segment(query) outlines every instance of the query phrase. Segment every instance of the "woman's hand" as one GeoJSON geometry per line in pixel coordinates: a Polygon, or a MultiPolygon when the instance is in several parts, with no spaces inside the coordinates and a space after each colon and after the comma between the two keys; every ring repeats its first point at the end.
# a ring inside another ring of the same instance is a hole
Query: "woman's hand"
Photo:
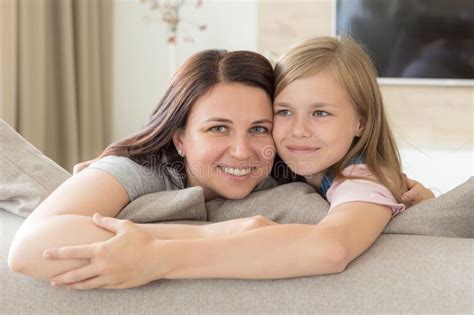
{"type": "Polygon", "coordinates": [[[420,183],[405,176],[406,183],[409,190],[402,195],[402,199],[408,208],[409,207],[421,202],[436,197],[432,191],[425,187],[420,183]]]}
{"type": "Polygon", "coordinates": [[[91,160],[76,164],[73,168],[73,175],[77,174],[78,173],[82,170],[87,167],[99,159],[97,158],[92,160],[91,160]]]}
{"type": "Polygon", "coordinates": [[[80,268],[56,276],[51,279],[52,286],[66,285],[70,289],[85,289],[102,288],[111,289],[136,287],[153,281],[152,275],[157,274],[157,263],[153,258],[153,253],[156,249],[155,244],[158,240],[153,238],[130,221],[104,217],[97,213],[93,217],[94,223],[98,226],[115,233],[114,237],[106,241],[85,245],[63,247],[45,250],[43,256],[47,259],[66,259],[75,258],[90,259],[90,264],[80,268]]]}

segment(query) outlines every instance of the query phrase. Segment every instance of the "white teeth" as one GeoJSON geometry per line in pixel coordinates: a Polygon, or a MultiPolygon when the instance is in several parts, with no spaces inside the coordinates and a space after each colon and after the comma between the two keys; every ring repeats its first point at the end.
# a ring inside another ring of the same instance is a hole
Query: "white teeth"
{"type": "Polygon", "coordinates": [[[248,168],[242,169],[233,168],[221,167],[224,171],[226,173],[236,176],[243,176],[247,175],[251,172],[252,168],[248,168]]]}

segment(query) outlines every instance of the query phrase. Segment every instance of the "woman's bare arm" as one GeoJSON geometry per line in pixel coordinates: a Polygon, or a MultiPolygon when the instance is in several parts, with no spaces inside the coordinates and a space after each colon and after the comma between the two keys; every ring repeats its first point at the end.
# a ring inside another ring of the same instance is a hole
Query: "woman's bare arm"
{"type": "MultiPolygon", "coordinates": [[[[25,221],[15,236],[10,248],[9,257],[9,265],[12,270],[40,279],[48,279],[55,275],[60,274],[87,264],[86,260],[73,259],[61,261],[47,261],[42,256],[42,252],[46,249],[54,247],[94,243],[111,238],[113,234],[98,227],[92,222],[91,216],[96,212],[106,216],[114,217],[128,202],[128,196],[124,188],[114,177],[103,171],[91,169],[87,169],[72,177],[65,182],[42,203],[25,221]]],[[[203,226],[158,224],[138,225],[154,237],[166,239],[197,238],[229,234],[263,226],[272,222],[258,216],[256,217],[203,226]]]]}
{"type": "Polygon", "coordinates": [[[92,222],[91,217],[96,211],[105,216],[115,216],[128,202],[128,196],[122,185],[111,175],[101,170],[87,169],[76,175],[71,177],[57,188],[52,194],[39,205],[25,221],[16,234],[10,248],[8,261],[11,269],[15,271],[39,278],[44,278],[52,274],[56,274],[67,269],[84,263],[84,261],[70,261],[63,264],[51,264],[42,259],[42,251],[47,248],[56,245],[83,244],[103,240],[114,235],[99,228],[92,222]]]}

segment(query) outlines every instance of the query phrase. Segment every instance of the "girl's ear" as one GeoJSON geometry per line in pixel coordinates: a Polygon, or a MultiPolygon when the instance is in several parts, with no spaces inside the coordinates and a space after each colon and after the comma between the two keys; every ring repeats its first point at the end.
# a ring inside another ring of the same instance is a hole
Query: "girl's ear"
{"type": "Polygon", "coordinates": [[[184,157],[185,153],[184,152],[184,146],[183,142],[184,136],[184,131],[182,128],[178,128],[174,133],[172,137],[173,142],[176,149],[178,153],[181,157],[184,157]]]}
{"type": "Polygon", "coordinates": [[[358,126],[356,132],[356,137],[361,137],[363,133],[365,126],[365,119],[361,118],[359,120],[358,126]]]}

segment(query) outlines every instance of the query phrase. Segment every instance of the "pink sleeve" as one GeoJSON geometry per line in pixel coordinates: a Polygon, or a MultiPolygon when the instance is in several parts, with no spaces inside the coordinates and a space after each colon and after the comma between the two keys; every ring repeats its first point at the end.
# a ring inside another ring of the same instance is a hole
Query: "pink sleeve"
{"type": "MultiPolygon", "coordinates": [[[[404,211],[406,206],[402,203],[398,203],[391,192],[384,186],[369,180],[355,179],[337,180],[336,178],[327,192],[327,199],[330,204],[330,212],[334,207],[347,202],[367,202],[387,206],[392,209],[392,217],[404,211]]],[[[361,176],[374,178],[373,176],[365,164],[358,164],[356,165],[352,165],[343,170],[343,174],[347,176],[361,176]]]]}

